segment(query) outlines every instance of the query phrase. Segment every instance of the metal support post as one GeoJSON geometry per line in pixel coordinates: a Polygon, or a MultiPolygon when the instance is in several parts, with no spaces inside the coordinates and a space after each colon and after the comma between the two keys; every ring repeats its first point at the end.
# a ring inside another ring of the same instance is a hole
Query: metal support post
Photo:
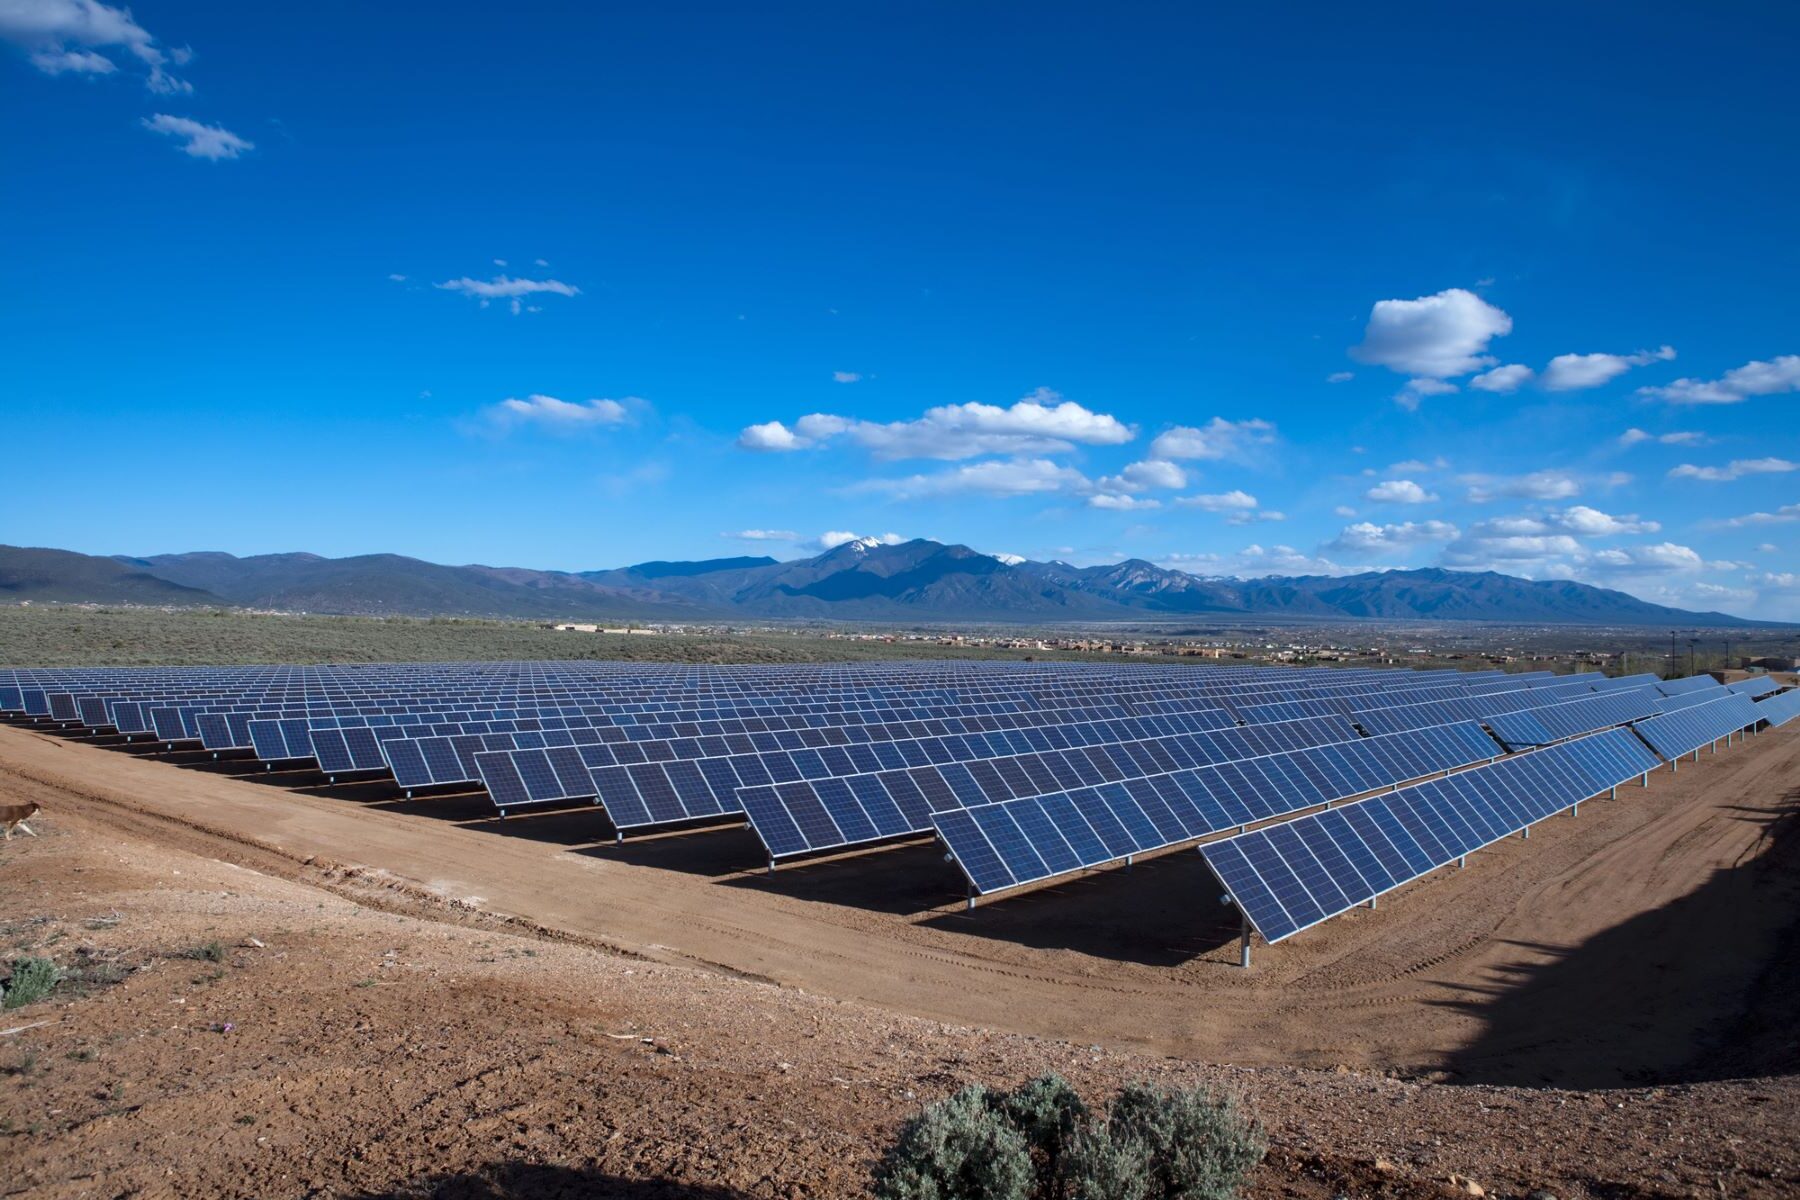
{"type": "Polygon", "coordinates": [[[1252,940],[1252,929],[1246,916],[1241,916],[1240,948],[1240,967],[1246,969],[1251,967],[1252,940]]]}
{"type": "Polygon", "coordinates": [[[1467,855],[1461,855],[1458,860],[1458,866],[1460,870],[1466,868],[1467,860],[1467,855]]]}
{"type": "Polygon", "coordinates": [[[1530,826],[1528,825],[1522,829],[1521,834],[1522,839],[1529,839],[1530,835],[1530,826]]]}

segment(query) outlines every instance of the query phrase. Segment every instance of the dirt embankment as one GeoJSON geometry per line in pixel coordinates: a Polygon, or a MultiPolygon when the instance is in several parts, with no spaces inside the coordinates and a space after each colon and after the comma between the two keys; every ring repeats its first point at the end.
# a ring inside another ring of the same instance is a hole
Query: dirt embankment
{"type": "Polygon", "coordinates": [[[1800,739],[1772,734],[1557,821],[1386,902],[1272,949],[1238,972],[1191,853],[963,914],[928,852],[906,849],[764,876],[748,872],[728,833],[605,848],[591,813],[492,824],[246,782],[4,728],[0,733],[0,792],[45,803],[37,840],[15,839],[0,855],[6,945],[80,967],[88,982],[0,1024],[50,1022],[0,1040],[0,1143],[7,1193],[39,1196],[856,1195],[879,1145],[919,1102],[971,1081],[1007,1082],[1056,1068],[1095,1095],[1134,1076],[1200,1080],[1242,1091],[1272,1129],[1276,1149],[1256,1185],[1262,1196],[1434,1196],[1453,1171],[1507,1194],[1544,1186],[1561,1197],[1800,1195],[1799,1086],[1789,1077],[1589,1091],[1446,1085],[1422,1076],[1610,1084],[1629,1076],[1689,1079],[1700,1061],[1745,1061],[1793,1040],[1778,951],[1792,932],[1790,833],[1779,817],[1800,739]]]}

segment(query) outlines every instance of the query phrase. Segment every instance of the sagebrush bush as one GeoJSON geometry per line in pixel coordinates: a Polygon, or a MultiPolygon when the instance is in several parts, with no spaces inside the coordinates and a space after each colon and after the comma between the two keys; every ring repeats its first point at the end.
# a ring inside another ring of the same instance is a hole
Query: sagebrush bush
{"type": "Polygon", "coordinates": [[[874,1191],[879,1200],[1030,1200],[1035,1180],[1028,1140],[1012,1124],[987,1090],[977,1086],[965,1089],[940,1102],[928,1106],[905,1127],[876,1170],[874,1191]]]}
{"type": "Polygon", "coordinates": [[[25,957],[12,961],[10,976],[6,982],[0,1006],[8,1010],[19,1008],[47,997],[59,982],[62,974],[50,959],[41,957],[25,957]]]}
{"type": "Polygon", "coordinates": [[[1147,1154],[1152,1177],[1149,1195],[1153,1200],[1232,1200],[1266,1152],[1266,1142],[1261,1132],[1230,1097],[1214,1097],[1205,1088],[1173,1089],[1135,1083],[1123,1089],[1111,1107],[1108,1128],[1114,1142],[1140,1141],[1147,1154]]]}
{"type": "Polygon", "coordinates": [[[1267,1149],[1261,1131],[1230,1097],[1217,1098],[1202,1088],[1183,1090],[1136,1083],[1120,1091],[1104,1120],[1091,1111],[1067,1082],[1053,1074],[1036,1078],[1007,1094],[972,1086],[928,1107],[905,1127],[876,1170],[875,1193],[882,1200],[1234,1200],[1267,1149]]]}
{"type": "Polygon", "coordinates": [[[1061,1185],[1066,1200],[1145,1200],[1152,1195],[1153,1174],[1147,1149],[1140,1140],[1115,1138],[1107,1126],[1089,1122],[1072,1137],[1064,1158],[1061,1185]]]}
{"type": "Polygon", "coordinates": [[[1090,1110],[1070,1085],[1058,1075],[1052,1073],[1032,1079],[1011,1092],[994,1097],[1000,1110],[1027,1141],[1031,1151],[1036,1179],[1035,1195],[1043,1200],[1062,1200],[1063,1162],[1070,1142],[1090,1120],[1090,1110]]]}

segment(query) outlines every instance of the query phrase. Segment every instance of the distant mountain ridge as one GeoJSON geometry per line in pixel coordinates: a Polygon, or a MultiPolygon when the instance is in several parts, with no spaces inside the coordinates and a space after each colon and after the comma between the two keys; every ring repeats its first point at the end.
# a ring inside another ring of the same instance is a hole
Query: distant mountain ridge
{"type": "Polygon", "coordinates": [[[1198,576],[1135,559],[1093,568],[999,557],[923,539],[892,545],[860,538],[808,559],[783,562],[767,557],[733,557],[693,562],[654,561],[621,568],[568,572],[476,565],[448,566],[388,553],[333,559],[303,552],[239,557],[219,552],[101,557],[57,550],[0,546],[0,600],[222,606],[362,615],[446,615],[568,619],[698,621],[751,617],[895,621],[972,620],[1021,623],[1193,616],[1465,620],[1557,624],[1749,626],[1763,623],[1716,612],[1693,612],[1652,604],[1622,592],[1569,581],[1532,581],[1493,572],[1463,572],[1434,568],[1337,576],[1264,577],[1250,580],[1198,576]]]}

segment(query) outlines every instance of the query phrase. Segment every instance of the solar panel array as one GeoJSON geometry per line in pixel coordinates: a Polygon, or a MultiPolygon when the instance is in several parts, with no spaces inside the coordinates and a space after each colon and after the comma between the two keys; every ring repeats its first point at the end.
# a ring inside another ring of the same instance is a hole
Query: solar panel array
{"type": "Polygon", "coordinates": [[[1207,838],[1201,850],[1264,937],[1273,942],[1653,766],[1747,728],[1800,716],[1800,694],[1763,677],[1724,687],[1714,680],[1353,668],[1324,670],[1159,663],[889,662],[793,666],[702,666],[613,663],[427,663],[292,667],[0,670],[0,715],[251,757],[265,766],[386,780],[410,795],[422,789],[484,790],[500,814],[545,804],[597,804],[619,833],[699,821],[748,820],[770,862],[910,836],[938,836],[976,895],[989,895],[1207,838]]]}
{"type": "Polygon", "coordinates": [[[1660,765],[1657,760],[1628,730],[1616,729],[1512,757],[1426,783],[1200,847],[1202,856],[1255,931],[1271,944],[1373,899],[1660,765]]]}

